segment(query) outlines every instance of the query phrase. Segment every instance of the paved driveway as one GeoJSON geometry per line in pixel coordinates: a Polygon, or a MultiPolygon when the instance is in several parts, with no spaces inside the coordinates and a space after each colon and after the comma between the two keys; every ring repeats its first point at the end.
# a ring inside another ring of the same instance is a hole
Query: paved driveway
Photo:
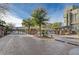
{"type": "Polygon", "coordinates": [[[22,35],[16,34],[17,35],[13,34],[9,34],[11,35],[5,36],[5,37],[0,39],[0,54],[3,55],[45,55],[43,54],[48,55],[46,54],[53,55],[57,55],[70,54],[70,51],[75,48],[78,48],[79,46],[76,46],[68,44],[62,42],[56,41],[53,39],[48,39],[50,40],[45,39],[47,40],[43,39],[45,40],[41,39],[35,38],[31,36],[31,37],[27,35],[23,34],[22,35]]]}

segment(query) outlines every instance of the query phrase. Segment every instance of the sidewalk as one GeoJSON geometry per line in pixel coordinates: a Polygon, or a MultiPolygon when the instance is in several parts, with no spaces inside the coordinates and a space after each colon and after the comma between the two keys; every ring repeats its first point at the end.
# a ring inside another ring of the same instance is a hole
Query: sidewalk
{"type": "Polygon", "coordinates": [[[53,35],[53,37],[58,38],[63,38],[74,39],[79,40],[79,36],[77,35],[53,35]]]}
{"type": "Polygon", "coordinates": [[[78,35],[54,35],[55,40],[58,41],[65,43],[74,45],[79,46],[79,39],[78,35]]]}
{"type": "Polygon", "coordinates": [[[79,39],[79,35],[59,35],[59,36],[68,38],[75,39],[79,39]]]}
{"type": "MultiPolygon", "coordinates": [[[[79,45],[79,40],[77,35],[57,35],[53,34],[53,38],[50,38],[50,40],[55,39],[56,40],[63,42],[69,43],[73,44],[71,43],[79,45]]],[[[31,37],[34,39],[39,40],[49,40],[47,37],[47,39],[45,38],[41,38],[34,36],[36,35],[31,35],[27,34],[26,36],[31,37]]]]}

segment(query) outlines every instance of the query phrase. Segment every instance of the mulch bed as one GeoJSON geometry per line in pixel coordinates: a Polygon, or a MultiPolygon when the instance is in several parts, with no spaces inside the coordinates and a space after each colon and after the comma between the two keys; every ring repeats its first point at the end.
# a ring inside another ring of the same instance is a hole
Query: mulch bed
{"type": "Polygon", "coordinates": [[[47,39],[51,39],[51,37],[45,36],[36,36],[39,38],[47,39]]]}

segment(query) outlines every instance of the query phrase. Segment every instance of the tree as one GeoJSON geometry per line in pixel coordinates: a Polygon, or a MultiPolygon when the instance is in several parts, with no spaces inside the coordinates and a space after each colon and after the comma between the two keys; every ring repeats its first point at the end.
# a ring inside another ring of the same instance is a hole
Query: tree
{"type": "Polygon", "coordinates": [[[32,12],[32,16],[33,18],[36,22],[39,27],[40,35],[41,37],[41,27],[44,23],[45,25],[44,21],[48,21],[47,14],[46,10],[42,8],[38,8],[36,9],[32,12]]]}
{"type": "Polygon", "coordinates": [[[0,21],[0,27],[1,25],[4,32],[4,34],[6,34],[11,31],[12,31],[13,26],[11,25],[13,24],[7,24],[5,21],[1,20],[0,21]]]}
{"type": "Polygon", "coordinates": [[[0,20],[0,25],[4,26],[6,23],[5,21],[0,20]]]}
{"type": "Polygon", "coordinates": [[[56,22],[52,24],[51,25],[52,30],[53,29],[59,28],[63,25],[62,24],[61,22],[56,22]]]}
{"type": "Polygon", "coordinates": [[[6,22],[5,29],[5,34],[8,34],[12,32],[14,25],[15,24],[7,23],[6,22]]]}
{"type": "Polygon", "coordinates": [[[28,35],[30,32],[29,31],[31,27],[32,25],[33,27],[33,24],[32,19],[28,18],[29,19],[25,19],[22,21],[22,25],[25,27],[28,27],[28,35]]]}

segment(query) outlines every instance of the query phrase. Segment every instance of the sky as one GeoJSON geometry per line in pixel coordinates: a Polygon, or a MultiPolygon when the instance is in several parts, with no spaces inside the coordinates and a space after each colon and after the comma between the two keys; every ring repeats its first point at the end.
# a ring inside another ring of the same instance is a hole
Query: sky
{"type": "Polygon", "coordinates": [[[10,22],[11,22],[15,24],[17,28],[18,27],[22,26],[21,23],[23,19],[27,19],[27,18],[31,17],[32,11],[37,8],[40,7],[45,8],[46,9],[48,14],[47,14],[49,18],[49,21],[47,21],[51,23],[56,22],[64,22],[64,9],[68,6],[72,5],[74,4],[69,4],[55,3],[41,3],[43,4],[39,3],[15,3],[17,4],[13,3],[15,4],[10,4],[9,6],[9,10],[7,14],[7,20],[5,21],[10,22]]]}

